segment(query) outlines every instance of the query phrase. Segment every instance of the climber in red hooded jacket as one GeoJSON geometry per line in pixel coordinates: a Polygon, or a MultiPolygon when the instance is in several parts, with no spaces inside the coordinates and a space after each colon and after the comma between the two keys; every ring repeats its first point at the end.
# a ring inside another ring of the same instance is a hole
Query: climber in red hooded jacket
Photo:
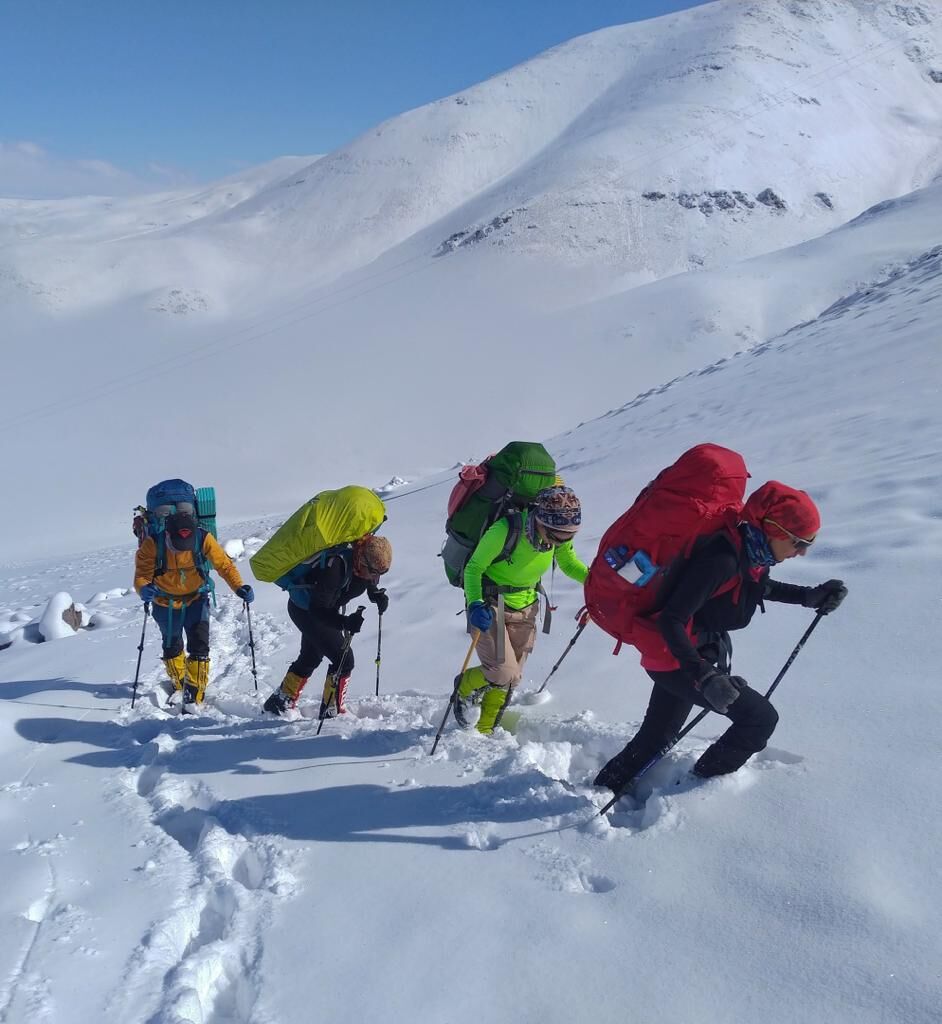
{"type": "Polygon", "coordinates": [[[694,705],[711,709],[729,718],[732,724],[702,755],[692,769],[697,776],[706,777],[737,771],[753,754],[764,749],[779,719],[769,700],[750,687],[742,677],[730,675],[732,647],[728,632],[746,627],[765,601],[800,605],[827,614],[838,607],[848,592],[842,581],[833,579],[812,588],[772,580],[769,568],[788,559],[807,554],[815,540],[821,523],[818,511],[808,493],[769,480],[747,499],[739,525],[699,539],[689,556],[672,568],[656,613],[651,618],[650,642],[639,643],[643,665],[654,684],[645,717],[635,737],[596,775],[595,784],[619,792],[651,758],[679,732],[694,705]]]}

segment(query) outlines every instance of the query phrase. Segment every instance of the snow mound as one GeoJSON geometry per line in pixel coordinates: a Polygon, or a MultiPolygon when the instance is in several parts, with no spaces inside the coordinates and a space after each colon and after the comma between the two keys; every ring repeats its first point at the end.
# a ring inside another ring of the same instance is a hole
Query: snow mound
{"type": "Polygon", "coordinates": [[[241,558],[245,555],[245,542],[240,538],[235,538],[227,540],[223,546],[225,553],[233,560],[241,558]]]}
{"type": "Polygon", "coordinates": [[[37,626],[40,637],[46,642],[73,636],[82,624],[82,612],[75,604],[70,594],[63,591],[55,594],[51,597],[39,619],[37,626]]]}
{"type": "Polygon", "coordinates": [[[375,493],[381,497],[403,487],[408,485],[410,481],[395,474],[387,483],[375,489],[375,493]]]}

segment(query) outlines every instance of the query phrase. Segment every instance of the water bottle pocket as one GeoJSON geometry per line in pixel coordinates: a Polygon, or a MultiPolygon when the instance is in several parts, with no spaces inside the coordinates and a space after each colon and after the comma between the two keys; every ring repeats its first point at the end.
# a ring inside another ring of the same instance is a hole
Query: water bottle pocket
{"type": "Polygon", "coordinates": [[[640,550],[632,552],[627,546],[619,546],[607,549],[603,556],[607,564],[625,581],[637,587],[644,587],[657,573],[659,567],[654,564],[646,553],[640,550]]]}

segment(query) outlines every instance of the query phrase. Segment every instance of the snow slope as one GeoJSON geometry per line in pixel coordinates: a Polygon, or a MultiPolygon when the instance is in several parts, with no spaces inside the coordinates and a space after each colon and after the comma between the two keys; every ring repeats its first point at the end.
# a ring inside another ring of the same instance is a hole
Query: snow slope
{"type": "MultiPolygon", "coordinates": [[[[257,705],[293,657],[295,640],[280,594],[263,585],[253,611],[261,694],[254,696],[243,620],[232,598],[222,597],[214,618],[214,704],[200,719],[170,719],[161,711],[154,632],[147,638],[138,707],[127,706],[141,622],[139,603],[117,591],[129,581],[130,548],[5,569],[0,580],[0,622],[32,617],[59,590],[107,612],[112,623],[39,646],[25,633],[0,654],[0,856],[6,880],[0,924],[0,1020],[21,1021],[223,1022],[392,1021],[657,1022],[931,1024],[941,1003],[939,757],[931,729],[941,710],[933,653],[942,540],[939,322],[942,315],[942,251],[936,244],[799,328],[664,385],[548,442],[566,478],[584,498],[585,524],[577,546],[588,556],[606,526],[650,476],[692,443],[708,439],[743,450],[757,483],[772,476],[809,489],[822,507],[824,526],[810,557],[789,562],[778,575],[801,584],[842,576],[851,596],[813,635],[775,695],[782,720],[768,750],[733,777],[691,786],[684,772],[721,726],[712,715],[653,773],[642,802],[603,822],[594,816],[601,798],[585,782],[631,733],[646,706],[647,685],[630,651],[613,660],[609,638],[590,628],[552,681],[550,704],[521,704],[517,731],[488,740],[450,728],[435,759],[427,753],[467,641],[435,557],[451,475],[418,481],[387,496],[395,558],[383,636],[381,696],[374,696],[374,618],[358,640],[351,715],[315,736],[311,717],[289,724],[260,719],[257,705]]],[[[758,687],[766,686],[811,618],[802,608],[772,607],[737,639],[736,668],[758,687]]],[[[539,639],[524,685],[536,689],[569,639],[579,589],[558,578],[555,632],[539,639]]],[[[278,519],[243,524],[233,532],[251,552],[278,519]]]]}
{"type": "Polygon", "coordinates": [[[48,555],[119,542],[147,481],[177,474],[218,486],[223,517],[247,518],[299,503],[317,486],[344,482],[350,465],[374,483],[398,472],[411,479],[491,449],[509,435],[548,436],[650,387],[749,347],[816,315],[846,294],[937,243],[933,221],[942,106],[938,10],[926,3],[725,2],[579,38],[478,86],[390,121],[315,163],[291,157],[198,192],[119,201],[7,202],[0,208],[0,302],[3,308],[0,372],[12,381],[0,410],[5,486],[0,493],[0,558],[48,555]],[[860,211],[907,193],[924,184],[910,212],[885,211],[886,229],[840,231],[860,211]],[[804,287],[781,287],[778,252],[801,242],[782,264],[804,287]]]}
{"type": "Polygon", "coordinates": [[[881,202],[833,231],[805,243],[756,258],[699,273],[679,275],[629,290],[555,315],[560,331],[575,333],[588,322],[599,345],[604,338],[609,347],[657,348],[656,369],[664,376],[687,369],[693,353],[719,356],[748,348],[816,316],[848,294],[865,289],[906,268],[916,255],[942,243],[942,184],[937,183],[906,195],[881,202]]]}
{"type": "Polygon", "coordinates": [[[248,169],[201,188],[180,189],[161,194],[129,198],[93,197],[56,200],[0,199],[0,240],[5,246],[26,240],[50,238],[57,240],[89,243],[112,242],[186,224],[245,201],[274,182],[282,181],[301,169],[312,165],[318,158],[310,156],[287,156],[248,169]]]}
{"type": "Polygon", "coordinates": [[[714,271],[680,275],[567,311],[554,308],[551,281],[498,262],[472,271],[461,262],[436,261],[430,276],[404,267],[360,279],[331,301],[290,306],[276,319],[245,320],[238,329],[206,334],[185,323],[172,335],[139,324],[123,307],[104,318],[67,324],[68,346],[60,348],[63,324],[32,325],[7,361],[24,384],[6,396],[0,416],[6,485],[0,494],[0,558],[32,557],[122,540],[149,481],[178,475],[216,485],[225,520],[297,504],[320,487],[345,483],[352,463],[371,484],[387,480],[393,472],[414,477],[494,449],[508,435],[545,436],[652,387],[748,348],[817,315],[851,292],[868,287],[942,241],[942,188],[936,185],[876,207],[847,225],[803,245],[714,271]],[[89,461],[108,466],[109,473],[89,475],[89,461]],[[23,494],[31,496],[28,523],[21,516],[23,494]],[[99,346],[116,350],[100,361],[94,355],[99,346]]]}
{"type": "MultiPolygon", "coordinates": [[[[587,266],[632,284],[765,252],[818,235],[879,201],[927,184],[942,165],[940,88],[931,73],[942,65],[942,20],[934,4],[888,4],[865,0],[722,0],[659,19],[606,29],[573,40],[472,88],[394,118],[306,168],[273,177],[239,201],[189,203],[184,217],[169,216],[161,196],[151,219],[161,238],[103,239],[92,209],[89,243],[68,254],[30,238],[6,254],[13,272],[54,292],[66,308],[85,308],[157,286],[175,271],[177,287],[205,293],[208,306],[225,308],[250,285],[239,269],[249,262],[270,293],[338,278],[435,225],[423,245],[446,255],[487,235],[489,242],[557,264],[587,266]],[[117,293],[100,290],[102,276],[116,279],[117,293]]],[[[141,200],[118,206],[139,218],[141,200]]]]}
{"type": "Polygon", "coordinates": [[[275,181],[291,180],[292,174],[319,158],[290,156],[277,159],[223,179],[208,186],[128,198],[94,197],[56,200],[0,199],[0,301],[15,307],[25,295],[32,305],[49,312],[78,311],[123,300],[129,293],[145,303],[143,311],[183,313],[208,310],[208,303],[194,283],[198,279],[202,288],[222,272],[224,261],[205,245],[181,246],[168,239],[155,258],[152,236],[203,218],[245,201],[275,181]],[[177,296],[177,302],[159,304],[168,294],[177,296]]]}

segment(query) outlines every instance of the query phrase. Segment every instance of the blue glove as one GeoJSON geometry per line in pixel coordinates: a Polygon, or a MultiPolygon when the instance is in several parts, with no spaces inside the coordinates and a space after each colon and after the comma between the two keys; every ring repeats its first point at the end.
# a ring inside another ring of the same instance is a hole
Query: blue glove
{"type": "Polygon", "coordinates": [[[240,598],[248,604],[251,604],[254,600],[254,591],[250,585],[245,584],[236,589],[236,596],[240,598]]]}
{"type": "Polygon", "coordinates": [[[144,585],[139,592],[141,600],[146,603],[153,602],[156,597],[159,596],[160,592],[159,588],[152,583],[144,585]]]}
{"type": "Polygon", "coordinates": [[[488,632],[493,622],[493,614],[488,605],[481,601],[474,601],[468,608],[468,618],[470,625],[484,633],[488,632]]]}

